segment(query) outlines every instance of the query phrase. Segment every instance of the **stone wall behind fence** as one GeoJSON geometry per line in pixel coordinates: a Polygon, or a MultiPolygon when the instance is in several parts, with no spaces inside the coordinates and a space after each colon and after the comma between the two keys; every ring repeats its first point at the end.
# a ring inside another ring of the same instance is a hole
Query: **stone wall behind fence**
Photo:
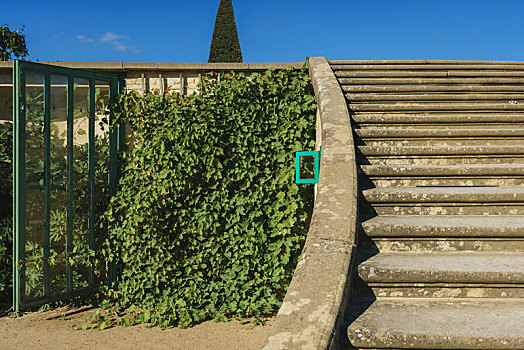
{"type": "MultiPolygon", "coordinates": [[[[298,69],[303,66],[304,62],[276,63],[139,63],[117,62],[38,62],[41,63],[100,72],[117,74],[125,76],[126,87],[142,94],[147,90],[172,91],[188,95],[195,91],[203,75],[210,72],[228,71],[243,72],[247,74],[255,72],[262,72],[270,68],[280,69],[292,66],[298,69]]],[[[0,121],[12,120],[12,62],[0,62],[0,121]]]]}
{"type": "Polygon", "coordinates": [[[129,89],[134,90],[142,94],[147,90],[172,91],[188,95],[196,91],[199,83],[200,83],[202,74],[193,72],[176,72],[169,71],[165,72],[149,71],[131,71],[126,74],[126,87],[129,89]]]}

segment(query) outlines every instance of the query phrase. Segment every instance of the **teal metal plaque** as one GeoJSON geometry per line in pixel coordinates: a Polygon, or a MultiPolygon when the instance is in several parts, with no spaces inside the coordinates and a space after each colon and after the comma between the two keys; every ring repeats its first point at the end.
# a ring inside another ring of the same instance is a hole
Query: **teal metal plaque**
{"type": "Polygon", "coordinates": [[[296,184],[313,183],[318,183],[319,175],[319,171],[320,151],[301,151],[296,153],[296,184]],[[309,156],[314,156],[314,178],[301,178],[300,169],[301,171],[301,157],[306,157],[309,156]]]}

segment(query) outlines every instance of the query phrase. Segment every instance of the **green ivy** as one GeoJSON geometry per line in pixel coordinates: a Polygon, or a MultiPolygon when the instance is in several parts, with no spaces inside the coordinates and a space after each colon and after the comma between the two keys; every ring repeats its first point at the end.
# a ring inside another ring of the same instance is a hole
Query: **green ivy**
{"type": "MultiPolygon", "coordinates": [[[[122,264],[123,270],[119,281],[105,290],[118,309],[143,310],[133,318],[133,322],[147,322],[165,327],[175,325],[185,327],[208,319],[225,320],[229,318],[260,317],[277,311],[286,292],[306,236],[313,204],[312,186],[294,184],[294,151],[313,149],[316,104],[306,69],[295,70],[291,67],[280,71],[269,70],[262,74],[223,73],[204,76],[198,93],[185,98],[177,94],[158,95],[150,92],[143,97],[132,91],[120,95],[110,109],[117,122],[127,122],[134,136],[133,146],[124,156],[124,166],[118,192],[112,199],[105,214],[109,230],[103,254],[107,262],[122,264]]],[[[122,325],[129,325],[129,319],[124,319],[122,325]]]]}
{"type": "Polygon", "coordinates": [[[10,301],[12,290],[12,195],[12,142],[13,132],[11,123],[0,123],[0,305],[8,303],[10,301]]]}

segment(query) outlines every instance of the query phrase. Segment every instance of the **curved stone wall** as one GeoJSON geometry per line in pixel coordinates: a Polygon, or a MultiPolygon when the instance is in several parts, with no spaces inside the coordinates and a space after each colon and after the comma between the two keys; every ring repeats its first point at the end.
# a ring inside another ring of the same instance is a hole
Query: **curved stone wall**
{"type": "Polygon", "coordinates": [[[357,222],[357,173],[354,144],[349,114],[344,96],[332,70],[324,57],[314,57],[309,60],[309,70],[318,104],[319,119],[317,123],[317,145],[322,145],[319,178],[312,219],[306,242],[284,301],[273,324],[264,350],[289,349],[325,349],[338,348],[342,329],[342,322],[349,294],[350,272],[354,253],[357,222]]]}

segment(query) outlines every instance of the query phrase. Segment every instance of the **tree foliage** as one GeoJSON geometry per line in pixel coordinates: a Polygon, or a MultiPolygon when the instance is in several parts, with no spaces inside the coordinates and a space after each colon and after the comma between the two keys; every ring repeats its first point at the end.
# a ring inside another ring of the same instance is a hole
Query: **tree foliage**
{"type": "Polygon", "coordinates": [[[24,26],[22,26],[20,30],[11,31],[7,24],[0,26],[0,61],[6,61],[11,60],[13,55],[17,58],[28,56],[28,53],[24,32],[24,26]]]}
{"type": "Polygon", "coordinates": [[[106,261],[123,263],[121,280],[111,287],[113,301],[120,309],[143,310],[131,320],[124,318],[121,324],[128,325],[137,322],[149,322],[162,326],[177,325],[183,327],[209,319],[225,320],[234,317],[263,316],[277,311],[285,294],[306,237],[313,203],[312,186],[298,186],[294,180],[294,152],[314,147],[315,98],[310,90],[307,71],[290,68],[280,71],[270,70],[262,74],[229,73],[204,77],[200,88],[202,93],[185,98],[176,95],[157,95],[150,93],[143,97],[132,91],[119,96],[111,109],[116,120],[129,122],[136,136],[134,148],[126,154],[126,163],[116,196],[112,199],[106,214],[109,225],[109,236],[104,252],[106,261]]]}
{"type": "Polygon", "coordinates": [[[219,6],[216,18],[210,50],[209,58],[208,62],[242,62],[242,55],[235,20],[233,8],[232,4],[232,0],[221,0],[219,6]]]}

